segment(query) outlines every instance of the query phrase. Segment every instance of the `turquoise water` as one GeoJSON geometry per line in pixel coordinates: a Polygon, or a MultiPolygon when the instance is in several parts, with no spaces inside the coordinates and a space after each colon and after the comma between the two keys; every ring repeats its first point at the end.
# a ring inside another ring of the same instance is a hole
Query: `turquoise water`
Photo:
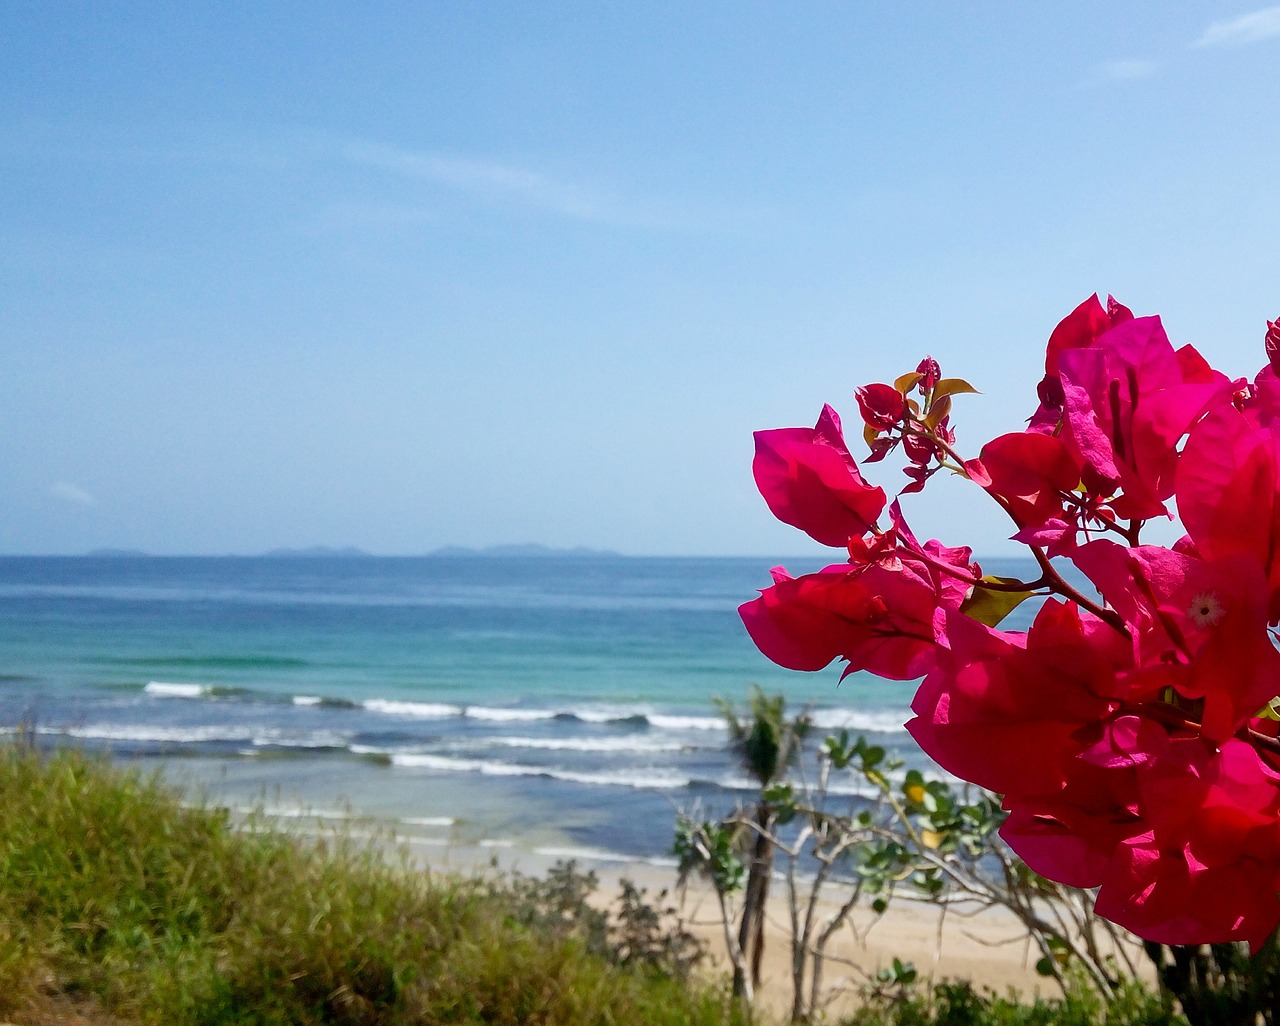
{"type": "Polygon", "coordinates": [[[742,699],[752,682],[784,694],[795,709],[812,706],[818,726],[868,732],[915,764],[923,762],[902,730],[914,686],[854,675],[838,685],[839,669],[804,675],[776,668],[755,651],[735,610],[769,582],[767,559],[476,557],[404,558],[0,558],[0,727],[32,726],[46,743],[75,743],[155,766],[204,786],[230,805],[262,800],[284,815],[312,811],[380,818],[427,843],[475,842],[657,859],[667,850],[676,806],[727,808],[749,796],[749,786],[725,750],[726,735],[710,697],[742,699]]]}

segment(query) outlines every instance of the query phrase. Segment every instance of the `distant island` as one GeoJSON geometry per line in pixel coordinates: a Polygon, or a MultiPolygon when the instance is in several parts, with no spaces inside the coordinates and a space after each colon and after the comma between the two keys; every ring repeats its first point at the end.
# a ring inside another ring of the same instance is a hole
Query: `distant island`
{"type": "Polygon", "coordinates": [[[267,551],[262,555],[266,558],[336,558],[369,557],[369,553],[356,547],[349,546],[341,547],[316,546],[299,548],[278,548],[267,551]]]}
{"type": "Polygon", "coordinates": [[[567,548],[558,548],[535,543],[498,545],[476,548],[457,546],[448,546],[429,552],[425,555],[436,557],[576,557],[580,558],[621,557],[621,553],[611,550],[602,550],[579,546],[567,548]]]}
{"type": "Polygon", "coordinates": [[[149,553],[141,550],[124,548],[99,548],[90,551],[84,555],[89,558],[139,558],[148,557],[149,553]]]}

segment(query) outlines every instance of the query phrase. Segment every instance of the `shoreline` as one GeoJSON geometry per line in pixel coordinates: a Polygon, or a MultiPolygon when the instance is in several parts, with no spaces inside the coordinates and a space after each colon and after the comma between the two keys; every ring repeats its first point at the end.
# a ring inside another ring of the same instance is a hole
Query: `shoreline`
{"type": "MultiPolygon", "coordinates": [[[[846,1011],[858,1002],[859,990],[896,959],[916,966],[918,989],[946,980],[968,980],[976,990],[989,990],[1003,997],[1015,993],[1024,1001],[1062,996],[1058,983],[1034,970],[1040,954],[1013,914],[998,908],[943,907],[914,897],[896,896],[882,916],[860,903],[830,945],[824,972],[829,1012],[846,1011]]],[[[716,898],[708,882],[692,878],[680,893],[675,866],[613,856],[600,857],[586,849],[526,848],[514,845],[500,847],[399,836],[388,828],[384,834],[387,853],[408,852],[409,866],[430,873],[475,877],[516,875],[542,877],[559,862],[573,861],[578,872],[595,874],[599,886],[590,901],[602,910],[615,907],[624,878],[644,890],[650,903],[666,892],[662,905],[677,905],[682,924],[705,944],[707,956],[699,972],[726,980],[732,969],[726,954],[716,898]]],[[[792,994],[789,910],[783,880],[776,877],[768,905],[762,983],[756,1002],[776,1015],[788,1013],[792,994]]],[[[281,828],[309,837],[323,837],[330,831],[277,821],[281,828]]],[[[833,913],[838,903],[831,896],[819,902],[818,915],[833,913]]],[[[1144,981],[1152,985],[1155,976],[1143,973],[1144,981]]],[[[376,831],[359,839],[378,839],[376,831]]],[[[838,888],[829,885],[828,894],[839,894],[838,888]]]]}

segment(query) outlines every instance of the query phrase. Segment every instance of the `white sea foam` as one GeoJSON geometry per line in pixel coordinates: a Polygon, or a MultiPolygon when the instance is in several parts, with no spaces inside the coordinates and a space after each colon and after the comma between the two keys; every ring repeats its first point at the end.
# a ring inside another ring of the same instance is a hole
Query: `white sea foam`
{"type": "Polygon", "coordinates": [[[551,846],[533,848],[535,854],[550,858],[601,862],[624,863],[630,863],[648,860],[638,859],[633,856],[601,849],[551,846]]]}
{"type": "Polygon", "coordinates": [[[558,714],[552,710],[517,709],[513,708],[498,708],[479,706],[467,706],[463,711],[464,715],[473,719],[487,721],[504,722],[508,721],[521,722],[551,719],[558,714]]]}
{"type": "Polygon", "coordinates": [[[483,848],[509,848],[514,847],[514,841],[507,839],[484,838],[477,841],[477,846],[483,848]]]}
{"type": "Polygon", "coordinates": [[[676,869],[679,865],[679,860],[670,856],[653,856],[640,859],[641,863],[657,867],[669,869],[676,869]]]}
{"type": "Polygon", "coordinates": [[[249,725],[241,726],[226,724],[183,726],[169,726],[154,724],[91,724],[64,728],[38,727],[38,733],[69,737],[85,740],[148,743],[189,744],[224,742],[249,742],[258,747],[267,746],[310,748],[341,748],[346,746],[350,735],[334,731],[295,732],[249,725]]]}
{"type": "Polygon", "coordinates": [[[198,698],[211,692],[211,688],[207,685],[188,683],[176,683],[153,681],[145,685],[144,692],[161,697],[198,698]]]}
{"type": "Polygon", "coordinates": [[[589,709],[575,709],[572,714],[581,721],[589,723],[608,723],[645,715],[644,711],[637,709],[629,710],[621,709],[606,709],[593,708],[589,709]]]}
{"type": "Polygon", "coordinates": [[[909,708],[896,709],[865,710],[849,709],[825,709],[815,711],[812,715],[812,721],[815,727],[821,730],[836,730],[843,729],[881,733],[903,733],[904,723],[914,715],[909,708]]]}
{"type": "Polygon", "coordinates": [[[301,734],[274,729],[258,730],[251,739],[256,746],[268,746],[310,748],[347,748],[351,737],[349,733],[327,730],[306,732],[301,734]]]}
{"type": "Polygon", "coordinates": [[[546,750],[559,750],[585,752],[650,752],[679,751],[689,747],[679,742],[653,739],[642,735],[633,737],[587,738],[564,738],[558,739],[513,737],[499,737],[488,739],[489,743],[507,747],[546,750]]]}
{"type": "MultiPolygon", "coordinates": [[[[534,767],[523,767],[509,764],[470,759],[458,759],[424,753],[388,753],[383,750],[378,750],[378,754],[389,754],[392,765],[408,768],[418,768],[457,772],[478,772],[488,775],[508,776],[513,775],[533,775],[541,771],[534,767]]],[[[363,746],[352,746],[354,750],[363,746]]]]}
{"type": "Polygon", "coordinates": [[[345,820],[357,818],[355,814],[349,810],[341,809],[320,809],[299,805],[272,804],[261,807],[261,812],[268,816],[279,818],[292,818],[334,820],[345,820]]]}
{"type": "Polygon", "coordinates": [[[259,814],[274,818],[332,820],[343,821],[359,817],[349,809],[321,809],[300,805],[278,804],[230,805],[226,807],[229,811],[238,815],[248,816],[259,814]]]}
{"type": "Polygon", "coordinates": [[[85,740],[128,741],[147,743],[167,743],[238,742],[252,741],[258,732],[256,728],[218,725],[173,727],[151,724],[92,724],[65,728],[39,727],[39,733],[72,737],[85,740]]]}
{"type": "Polygon", "coordinates": [[[585,773],[555,769],[546,771],[547,775],[555,779],[578,783],[611,786],[625,786],[640,789],[670,790],[687,787],[691,782],[690,777],[658,768],[646,769],[624,770],[595,773],[585,773]]]}
{"type": "Polygon", "coordinates": [[[402,824],[415,826],[430,827],[452,827],[457,823],[457,819],[453,817],[441,816],[433,817],[403,817],[399,820],[402,824]]]}
{"type": "Polygon", "coordinates": [[[395,753],[389,757],[394,766],[435,770],[445,772],[473,772],[491,776],[540,776],[567,782],[607,786],[623,786],[641,789],[674,789],[688,786],[691,781],[688,777],[660,769],[611,771],[595,773],[585,773],[555,768],[477,759],[454,758],[424,753],[395,753]]]}
{"type": "Polygon", "coordinates": [[[316,706],[321,705],[323,700],[320,696],[298,695],[292,697],[292,704],[300,706],[316,706]]]}
{"type": "Polygon", "coordinates": [[[384,714],[409,717],[438,719],[458,716],[462,714],[462,709],[458,706],[445,704],[377,699],[368,699],[361,704],[368,711],[384,714]]]}
{"type": "Polygon", "coordinates": [[[651,726],[667,730],[726,730],[726,724],[723,718],[711,716],[686,716],[648,713],[646,717],[651,726]]]}

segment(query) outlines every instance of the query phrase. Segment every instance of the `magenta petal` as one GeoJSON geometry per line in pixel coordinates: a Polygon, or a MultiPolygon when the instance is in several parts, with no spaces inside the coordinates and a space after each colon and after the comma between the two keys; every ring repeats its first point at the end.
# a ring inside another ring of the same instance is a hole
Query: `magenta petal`
{"type": "Polygon", "coordinates": [[[759,598],[738,608],[751,639],[765,656],[786,668],[811,671],[821,669],[840,657],[848,661],[850,670],[864,669],[889,679],[906,680],[921,676],[932,667],[936,645],[932,618],[938,602],[931,588],[912,575],[872,566],[856,571],[847,565],[836,565],[821,572],[779,582],[762,592],[759,598]]]}
{"type": "Polygon", "coordinates": [[[843,439],[838,414],[826,405],[815,428],[787,428],[756,432],[753,471],[757,485],[773,514],[783,522],[801,529],[822,544],[844,547],[850,539],[865,534],[883,511],[886,499],[883,489],[865,483],[843,439]]]}
{"type": "Polygon", "coordinates": [[[1173,494],[1178,442],[1206,409],[1230,401],[1232,386],[1226,377],[1210,370],[1207,377],[1194,349],[1179,356],[1171,346],[1158,317],[1131,319],[1109,330],[1090,347],[1063,352],[1059,361],[1064,397],[1064,417],[1070,437],[1100,488],[1123,492],[1112,504],[1121,519],[1143,519],[1167,514],[1163,501],[1173,494]]]}
{"type": "Polygon", "coordinates": [[[1167,944],[1198,944],[1246,941],[1255,952],[1280,923],[1280,901],[1276,896],[1274,867],[1249,859],[1228,867],[1204,867],[1189,851],[1157,847],[1150,834],[1121,842],[1104,878],[1095,906],[1098,913],[1147,940],[1167,944]]]}
{"type": "Polygon", "coordinates": [[[1029,867],[1041,875],[1072,887],[1091,888],[1101,883],[1118,838],[1114,826],[1110,831],[1099,829],[1093,818],[1074,806],[1042,799],[1017,801],[999,831],[1000,835],[1029,867]]]}
{"type": "Polygon", "coordinates": [[[1074,550],[1077,527],[1061,519],[1053,518],[1033,527],[1026,527],[1016,533],[1011,539],[1027,545],[1045,548],[1050,556],[1064,554],[1074,550]]]}

